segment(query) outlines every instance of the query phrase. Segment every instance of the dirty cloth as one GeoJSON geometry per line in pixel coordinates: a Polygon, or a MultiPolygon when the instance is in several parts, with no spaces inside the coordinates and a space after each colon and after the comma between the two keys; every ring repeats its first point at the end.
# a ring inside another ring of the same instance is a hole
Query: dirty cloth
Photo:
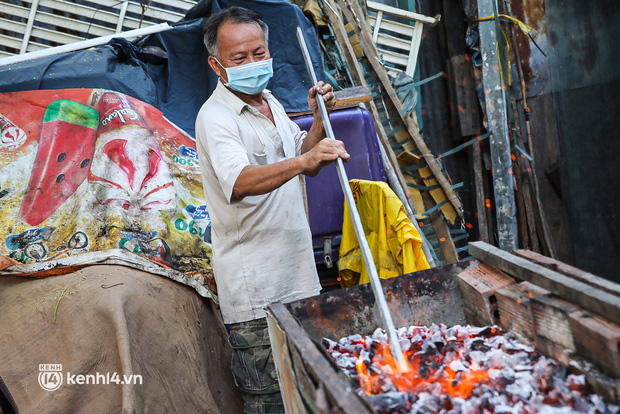
{"type": "Polygon", "coordinates": [[[73,273],[45,279],[6,276],[0,279],[0,374],[22,413],[238,413],[242,412],[242,402],[233,380],[230,368],[231,349],[226,340],[227,332],[212,302],[199,296],[191,288],[163,277],[121,266],[95,265],[73,273]],[[137,378],[125,384],[92,384],[69,384],[67,375],[97,373],[114,378],[115,372],[123,382],[123,375],[142,375],[142,384],[137,378]],[[55,391],[45,391],[39,383],[41,364],[62,364],[62,384],[55,391]],[[54,309],[58,303],[55,324],[54,309]]]}
{"type": "MultiPolygon", "coordinates": [[[[349,181],[364,230],[380,278],[385,279],[430,268],[422,249],[422,241],[420,235],[407,216],[401,201],[386,183],[363,180],[351,180],[349,181]]],[[[346,203],[343,224],[343,233],[340,251],[340,258],[338,263],[342,286],[346,287],[369,282],[369,278],[349,212],[346,203]]]]}
{"type": "Polygon", "coordinates": [[[269,193],[236,200],[232,198],[233,188],[242,170],[249,165],[259,166],[273,164],[299,155],[306,133],[288,118],[282,106],[266,89],[262,96],[269,103],[275,124],[253,107],[247,104],[225,87],[220,81],[214,93],[200,110],[196,122],[196,143],[201,169],[205,200],[211,216],[214,278],[217,284],[219,302],[225,323],[236,323],[265,317],[264,306],[277,301],[285,303],[315,295],[321,290],[314,262],[311,234],[304,207],[302,187],[299,179],[294,178],[269,193]]]}

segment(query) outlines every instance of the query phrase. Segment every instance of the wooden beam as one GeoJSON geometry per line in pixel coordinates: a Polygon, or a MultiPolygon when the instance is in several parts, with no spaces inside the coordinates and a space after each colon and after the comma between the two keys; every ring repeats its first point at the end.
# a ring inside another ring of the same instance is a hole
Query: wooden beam
{"type": "MultiPolygon", "coordinates": [[[[499,247],[507,251],[512,251],[518,247],[518,240],[515,199],[513,185],[512,163],[511,158],[507,125],[506,106],[504,91],[499,62],[498,44],[499,26],[494,20],[479,23],[480,45],[483,60],[482,67],[488,129],[492,134],[489,139],[491,151],[492,168],[498,240],[499,247]]],[[[495,15],[495,0],[478,0],[478,10],[479,16],[495,15]]]]}
{"type": "Polygon", "coordinates": [[[415,22],[421,22],[421,23],[433,26],[437,24],[440,19],[440,15],[434,16],[436,17],[431,17],[413,12],[394,7],[377,2],[371,1],[367,1],[367,5],[368,9],[373,11],[380,12],[384,13],[391,16],[401,18],[415,22]]]}
{"type": "Polygon", "coordinates": [[[486,200],[484,189],[484,184],[480,146],[478,141],[478,143],[471,145],[472,151],[470,151],[474,174],[475,194],[478,228],[480,240],[489,243],[489,237],[487,221],[486,200]]]}
{"type": "MultiPolygon", "coordinates": [[[[310,384],[316,384],[317,389],[323,384],[325,392],[330,396],[329,402],[333,404],[330,408],[336,411],[327,411],[329,412],[356,413],[373,413],[372,409],[368,406],[362,398],[358,396],[352,388],[345,388],[344,383],[334,365],[330,365],[328,361],[298,323],[280,302],[267,306],[267,313],[273,320],[285,332],[290,353],[299,353],[303,355],[303,363],[305,370],[295,370],[298,375],[307,373],[311,378],[296,378],[298,382],[304,382],[311,379],[310,384]]],[[[313,405],[314,401],[305,400],[306,404],[313,405]]]]}
{"type": "MultiPolygon", "coordinates": [[[[324,0],[325,7],[323,9],[329,22],[330,22],[336,35],[336,39],[343,49],[344,57],[354,82],[357,85],[367,87],[367,83],[352,46],[348,38],[344,24],[336,11],[337,7],[333,0],[324,0]]],[[[389,143],[387,135],[383,126],[381,117],[376,106],[372,100],[366,104],[373,117],[376,131],[390,163],[396,175],[406,197],[406,201],[412,211],[415,213],[415,206],[411,197],[405,180],[400,169],[396,155],[389,143]]]]}
{"type": "Polygon", "coordinates": [[[418,150],[446,195],[446,197],[453,206],[460,217],[464,219],[463,207],[460,201],[427,146],[420,134],[418,125],[414,120],[407,112],[397,95],[391,83],[372,40],[370,32],[360,6],[357,2],[347,2],[344,0],[336,0],[347,19],[352,25],[360,41],[360,43],[372,67],[380,81],[391,102],[394,106],[418,150]]]}
{"type": "MultiPolygon", "coordinates": [[[[370,90],[364,86],[354,86],[356,87],[347,88],[340,90],[334,91],[335,99],[335,105],[334,109],[342,109],[357,106],[360,104],[372,101],[372,96],[370,90]]],[[[286,113],[290,117],[313,114],[310,110],[307,111],[286,113]]]]}
{"type": "Polygon", "coordinates": [[[541,266],[502,250],[483,242],[473,242],[469,244],[469,253],[478,259],[522,280],[527,281],[546,289],[560,297],[580,306],[585,309],[610,319],[615,322],[620,323],[620,297],[598,288],[592,286],[541,266]]]}
{"type": "Polygon", "coordinates": [[[620,285],[606,279],[594,275],[559,261],[529,250],[515,250],[513,254],[524,259],[567,276],[573,279],[584,283],[620,297],[620,285]]]}

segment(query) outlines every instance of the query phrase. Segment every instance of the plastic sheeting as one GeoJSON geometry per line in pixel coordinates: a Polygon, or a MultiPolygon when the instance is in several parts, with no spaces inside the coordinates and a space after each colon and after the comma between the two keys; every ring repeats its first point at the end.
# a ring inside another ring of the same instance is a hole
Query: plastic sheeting
{"type": "Polygon", "coordinates": [[[236,5],[255,10],[269,26],[269,46],[274,62],[274,76],[267,86],[288,112],[302,112],[308,110],[307,92],[311,85],[295,33],[297,25],[302,26],[319,80],[325,78],[318,44],[313,26],[303,14],[299,7],[283,0],[221,0],[201,3],[187,14],[195,18],[177,23],[173,29],[130,42],[124,39],[114,39],[106,45],[0,67],[0,92],[9,92],[44,89],[89,88],[103,88],[121,92],[160,109],[168,119],[193,136],[195,118],[201,106],[216,87],[217,78],[207,63],[208,54],[202,40],[202,32],[207,16],[224,8],[236,5]],[[163,49],[153,54],[145,50],[146,46],[155,46],[163,49]]]}

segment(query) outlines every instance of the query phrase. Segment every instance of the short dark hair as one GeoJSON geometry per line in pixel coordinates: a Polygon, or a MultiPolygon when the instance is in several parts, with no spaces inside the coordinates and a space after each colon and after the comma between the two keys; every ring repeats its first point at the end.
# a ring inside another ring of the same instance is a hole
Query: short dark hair
{"type": "Polygon", "coordinates": [[[257,13],[249,9],[237,6],[233,6],[225,9],[211,16],[206,23],[203,32],[203,40],[210,55],[218,58],[218,33],[219,29],[224,23],[228,22],[236,24],[258,24],[263,31],[266,44],[268,44],[268,26],[257,13]]]}

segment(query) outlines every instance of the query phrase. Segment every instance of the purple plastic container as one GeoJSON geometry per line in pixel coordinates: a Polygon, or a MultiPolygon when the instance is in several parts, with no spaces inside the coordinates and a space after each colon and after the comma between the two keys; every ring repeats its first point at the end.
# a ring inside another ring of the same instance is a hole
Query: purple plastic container
{"type": "MultiPolygon", "coordinates": [[[[385,181],[385,177],[381,155],[373,120],[369,111],[357,107],[333,111],[330,116],[333,131],[336,139],[343,141],[348,152],[351,156],[351,160],[344,164],[349,179],[361,179],[377,181],[385,181]]],[[[332,261],[338,260],[339,248],[342,230],[344,198],[335,164],[331,164],[321,170],[316,177],[306,177],[310,221],[310,225],[313,237],[313,245],[316,263],[324,263],[324,237],[332,237],[332,261]]],[[[312,115],[298,117],[293,119],[302,129],[308,131],[312,124],[313,119],[312,115]]]]}

